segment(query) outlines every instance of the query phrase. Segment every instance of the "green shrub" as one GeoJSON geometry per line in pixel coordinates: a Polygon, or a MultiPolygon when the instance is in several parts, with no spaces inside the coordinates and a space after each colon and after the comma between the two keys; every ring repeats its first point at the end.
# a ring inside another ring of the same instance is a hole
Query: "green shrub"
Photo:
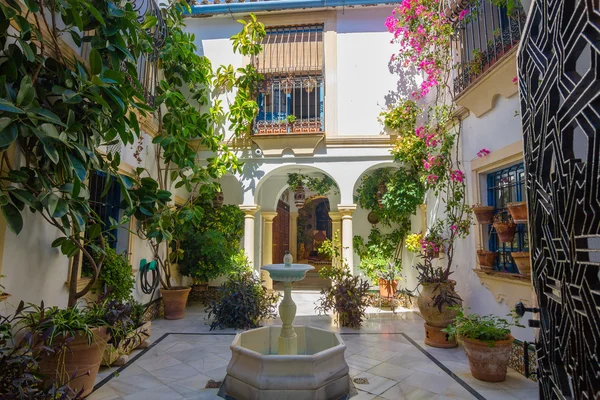
{"type": "Polygon", "coordinates": [[[126,255],[117,253],[115,249],[107,248],[105,251],[105,258],[100,272],[99,279],[102,285],[103,291],[108,299],[122,301],[130,299],[135,285],[135,279],[132,273],[132,267],[126,255]]]}
{"type": "Polygon", "coordinates": [[[262,284],[261,280],[253,275],[253,272],[244,272],[239,274],[230,276],[226,282],[219,289],[219,298],[212,301],[211,305],[205,310],[209,313],[208,318],[214,318],[210,326],[210,331],[219,328],[250,329],[257,328],[262,320],[276,317],[275,307],[279,298],[278,294],[269,292],[262,284]]]}
{"type": "Polygon", "coordinates": [[[457,314],[452,323],[441,331],[447,333],[452,337],[459,337],[479,340],[484,341],[489,343],[490,347],[494,347],[494,342],[507,339],[511,332],[510,328],[514,326],[523,327],[518,321],[518,317],[513,314],[509,314],[511,321],[505,318],[501,318],[494,315],[481,315],[473,313],[467,315],[462,307],[456,305],[453,309],[457,310],[457,314]]]}

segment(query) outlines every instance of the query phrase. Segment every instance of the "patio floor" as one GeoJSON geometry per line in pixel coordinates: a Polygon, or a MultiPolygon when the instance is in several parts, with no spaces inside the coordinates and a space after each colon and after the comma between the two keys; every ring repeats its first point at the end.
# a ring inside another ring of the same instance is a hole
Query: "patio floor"
{"type": "MultiPolygon", "coordinates": [[[[352,400],[383,399],[393,400],[412,399],[486,399],[493,400],[538,399],[537,384],[510,370],[504,383],[488,383],[473,379],[463,349],[437,349],[423,345],[423,321],[418,314],[399,308],[395,314],[377,309],[370,309],[368,318],[360,330],[337,327],[329,316],[314,316],[314,303],[318,296],[317,292],[293,292],[298,309],[295,325],[308,325],[340,332],[347,346],[345,354],[352,378],[367,378],[368,383],[354,383],[359,392],[352,400]]],[[[223,380],[230,357],[229,346],[236,332],[230,329],[226,330],[210,331],[203,305],[195,305],[187,308],[185,318],[177,321],[156,320],[152,322],[151,344],[147,349],[134,351],[127,364],[120,368],[103,368],[99,374],[95,391],[89,396],[88,400],[110,400],[114,399],[135,400],[217,399],[217,389],[205,389],[206,384],[211,380],[219,382],[223,380]]],[[[265,325],[281,324],[277,319],[265,325]]]]}

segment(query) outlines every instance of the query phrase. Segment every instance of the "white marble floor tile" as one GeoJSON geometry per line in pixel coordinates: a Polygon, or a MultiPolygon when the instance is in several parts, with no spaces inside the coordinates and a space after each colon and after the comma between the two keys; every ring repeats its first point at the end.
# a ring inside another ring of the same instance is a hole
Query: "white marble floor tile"
{"type": "Polygon", "coordinates": [[[174,365],[181,362],[168,354],[152,354],[148,352],[141,357],[136,363],[139,366],[147,371],[152,371],[174,365]]]}
{"type": "Polygon", "coordinates": [[[163,385],[155,388],[149,389],[144,391],[129,395],[124,397],[124,400],[175,400],[184,399],[181,395],[167,386],[163,385]]]}
{"type": "Polygon", "coordinates": [[[188,361],[187,364],[193,367],[200,372],[204,372],[216,369],[228,365],[229,361],[222,358],[213,354],[207,354],[205,353],[203,357],[198,358],[193,361],[188,361]]]}
{"type": "Polygon", "coordinates": [[[148,372],[134,376],[136,377],[121,377],[112,379],[105,385],[108,385],[123,397],[149,389],[163,385],[162,381],[152,375],[148,372]]]}
{"type": "Polygon", "coordinates": [[[504,390],[481,390],[477,392],[487,399],[488,400],[515,400],[518,399],[509,392],[511,391],[504,390]]]}
{"type": "Polygon", "coordinates": [[[373,367],[381,363],[381,361],[366,357],[357,355],[353,355],[345,359],[349,367],[357,370],[364,371],[373,367]]]}
{"type": "Polygon", "coordinates": [[[121,397],[119,393],[113,388],[107,385],[104,385],[87,397],[88,400],[113,400],[117,399],[121,397]]]}
{"type": "Polygon", "coordinates": [[[218,394],[218,389],[205,389],[185,396],[183,397],[187,400],[222,400],[222,398],[218,397],[217,392],[218,394]]]}
{"type": "Polygon", "coordinates": [[[377,366],[366,371],[368,373],[394,380],[399,382],[404,380],[414,373],[415,371],[408,369],[392,364],[387,363],[382,363],[377,366]]]}
{"type": "Polygon", "coordinates": [[[205,375],[198,373],[200,374],[172,382],[168,386],[172,389],[181,394],[186,396],[190,395],[194,392],[197,392],[205,389],[207,383],[211,378],[205,375]]]}
{"type": "Polygon", "coordinates": [[[183,363],[179,363],[174,365],[159,369],[149,372],[154,376],[161,380],[164,384],[168,384],[181,379],[189,377],[198,375],[198,370],[189,365],[183,363]]]}
{"type": "Polygon", "coordinates": [[[438,396],[437,394],[417,387],[412,386],[406,383],[399,383],[394,386],[381,394],[381,398],[382,397],[389,400],[431,400],[438,396]]]}

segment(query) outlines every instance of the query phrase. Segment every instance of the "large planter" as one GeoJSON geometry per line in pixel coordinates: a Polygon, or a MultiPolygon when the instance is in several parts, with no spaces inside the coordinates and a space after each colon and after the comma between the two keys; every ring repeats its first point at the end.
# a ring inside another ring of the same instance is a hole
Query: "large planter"
{"type": "Polygon", "coordinates": [[[187,302],[188,296],[191,290],[191,287],[178,287],[171,289],[162,289],[160,290],[164,306],[164,318],[169,320],[182,319],[184,316],[185,309],[187,302]]]}
{"type": "MultiPolygon", "coordinates": [[[[49,354],[43,351],[39,365],[40,372],[44,375],[44,381],[48,386],[56,381],[60,385],[68,384],[76,392],[83,390],[82,394],[83,398],[92,392],[103,355],[106,344],[109,338],[106,327],[92,328],[93,336],[91,344],[88,343],[88,337],[81,332],[77,332],[75,338],[71,341],[60,352],[49,354]]],[[[64,341],[66,338],[58,338],[54,340],[64,341]]]]}
{"type": "MultiPolygon", "coordinates": [[[[448,305],[446,304],[442,306],[441,311],[435,304],[434,306],[435,299],[439,294],[445,292],[457,297],[458,297],[454,289],[456,282],[452,281],[441,283],[426,283],[422,284],[422,290],[417,299],[417,303],[422,317],[430,326],[443,328],[449,325],[453,320],[458,311],[450,309],[448,305]]],[[[463,304],[459,299],[457,304],[463,304]]]]}
{"type": "Polygon", "coordinates": [[[508,210],[512,218],[515,223],[527,223],[528,214],[527,211],[527,202],[512,202],[507,204],[508,210]]]}
{"type": "Polygon", "coordinates": [[[492,206],[476,206],[478,207],[473,207],[473,211],[479,224],[491,224],[493,221],[493,217],[494,207],[492,206]]]}
{"type": "Polygon", "coordinates": [[[531,271],[530,261],[530,257],[529,252],[511,252],[511,255],[516,264],[520,274],[525,275],[530,275],[531,271]]]}
{"type": "Polygon", "coordinates": [[[493,269],[497,256],[497,252],[482,250],[478,250],[477,252],[477,256],[480,267],[483,270],[489,270],[493,269]]]}
{"type": "Polygon", "coordinates": [[[493,347],[491,347],[489,342],[466,338],[462,338],[464,347],[468,360],[470,369],[473,376],[478,379],[489,382],[501,382],[506,379],[507,369],[511,353],[512,345],[515,338],[510,334],[506,340],[493,342],[493,347]]]}
{"type": "Polygon", "coordinates": [[[395,295],[397,289],[398,281],[394,280],[387,280],[380,278],[379,279],[378,283],[380,292],[380,297],[385,298],[393,298],[395,295]]]}
{"type": "Polygon", "coordinates": [[[119,364],[120,365],[125,363],[116,363],[121,357],[129,354],[143,343],[150,337],[151,331],[151,321],[147,321],[131,332],[121,341],[117,347],[112,344],[108,344],[105,349],[102,359],[102,365],[107,366],[119,364]]]}
{"type": "Polygon", "coordinates": [[[511,243],[514,238],[516,230],[516,224],[509,222],[494,222],[493,226],[497,234],[500,241],[506,243],[511,243]]]}

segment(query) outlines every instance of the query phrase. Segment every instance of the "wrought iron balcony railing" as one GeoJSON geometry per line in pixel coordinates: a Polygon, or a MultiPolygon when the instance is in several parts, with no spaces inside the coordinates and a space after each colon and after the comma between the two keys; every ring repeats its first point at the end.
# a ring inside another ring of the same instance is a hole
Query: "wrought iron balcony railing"
{"type": "Polygon", "coordinates": [[[526,17],[524,10],[520,7],[512,10],[512,14],[508,15],[506,8],[493,5],[489,0],[481,0],[473,2],[469,2],[465,8],[454,10],[457,29],[457,36],[453,45],[453,60],[455,64],[454,75],[454,94],[458,95],[474,82],[485,72],[489,69],[510,50],[518,45],[526,17]]]}

